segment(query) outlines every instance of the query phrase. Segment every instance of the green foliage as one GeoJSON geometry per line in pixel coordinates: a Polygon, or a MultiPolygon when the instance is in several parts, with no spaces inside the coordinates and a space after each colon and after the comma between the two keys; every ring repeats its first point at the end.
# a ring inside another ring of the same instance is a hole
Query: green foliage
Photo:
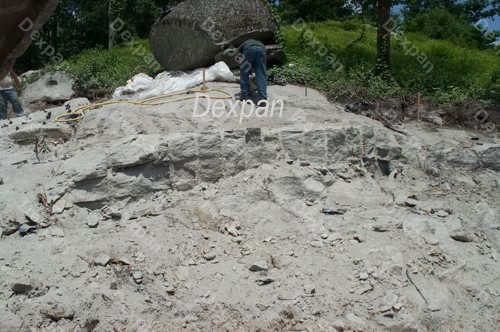
{"type": "Polygon", "coordinates": [[[418,49],[418,55],[414,56],[408,52],[408,46],[393,38],[392,45],[392,81],[385,81],[373,75],[376,53],[376,29],[372,26],[367,26],[365,38],[351,47],[346,47],[358,37],[361,30],[361,23],[354,21],[328,21],[319,23],[310,23],[308,27],[314,35],[344,66],[343,72],[336,72],[329,67],[325,57],[321,57],[303,41],[304,31],[297,31],[291,26],[284,28],[288,57],[295,67],[282,69],[280,73],[273,73],[274,77],[287,77],[287,82],[300,84],[300,80],[293,80],[294,75],[288,72],[294,68],[303,71],[307,68],[309,73],[315,77],[311,80],[318,87],[327,92],[334,99],[346,96],[356,96],[370,98],[397,96],[402,94],[419,92],[437,101],[447,102],[452,100],[477,99],[500,102],[499,96],[500,58],[491,50],[480,50],[472,47],[466,48],[449,41],[435,40],[416,33],[407,33],[403,36],[418,49]]]}
{"type": "Polygon", "coordinates": [[[345,17],[353,13],[349,8],[344,7],[345,1],[343,0],[330,0],[326,1],[322,0],[282,0],[280,3],[280,12],[283,22],[292,23],[299,18],[301,18],[307,21],[319,21],[328,19],[345,17]]]}
{"type": "Polygon", "coordinates": [[[273,83],[278,85],[297,84],[303,85],[307,84],[309,85],[318,83],[318,74],[313,73],[313,71],[307,66],[293,63],[282,67],[275,66],[268,71],[268,75],[269,81],[273,83]]]}
{"type": "Polygon", "coordinates": [[[465,47],[484,47],[491,42],[485,38],[481,32],[470,24],[466,18],[457,16],[442,8],[435,8],[406,19],[404,23],[404,31],[417,32],[434,39],[448,40],[465,47]]]}
{"type": "Polygon", "coordinates": [[[500,14],[500,0],[402,0],[401,3],[405,5],[405,17],[408,18],[414,17],[419,14],[425,13],[437,9],[444,9],[456,17],[464,17],[469,23],[473,23],[483,18],[489,18],[500,14]]]}
{"type": "MultiPolygon", "coordinates": [[[[160,11],[159,6],[168,3],[174,3],[178,1],[153,0],[60,0],[57,9],[41,30],[42,39],[46,43],[44,48],[49,45],[54,48],[56,53],[60,53],[62,57],[67,58],[77,54],[86,49],[102,47],[107,47],[110,39],[109,29],[110,23],[120,18],[124,23],[123,31],[129,31],[132,35],[142,38],[147,38],[152,25],[159,15],[160,11]]],[[[17,61],[20,69],[27,70],[41,67],[49,63],[50,59],[38,45],[32,44],[26,54],[17,61]]],[[[115,44],[121,42],[119,33],[114,39],[115,44]]]]}
{"type": "MultiPolygon", "coordinates": [[[[109,51],[102,49],[92,49],[84,51],[78,55],[67,60],[62,66],[70,69],[67,71],[75,77],[74,87],[77,91],[84,92],[91,90],[103,90],[110,92],[119,86],[123,85],[134,75],[142,72],[150,75],[154,75],[159,66],[155,63],[150,64],[151,56],[149,46],[147,41],[141,39],[140,46],[132,48],[124,45],[116,47],[109,51]]],[[[54,70],[58,68],[48,68],[54,70]]]]}
{"type": "Polygon", "coordinates": [[[283,48],[285,45],[285,41],[284,36],[281,30],[281,25],[282,21],[277,9],[276,9],[271,0],[262,0],[270,11],[276,24],[275,36],[275,40],[276,44],[281,45],[283,48]]]}

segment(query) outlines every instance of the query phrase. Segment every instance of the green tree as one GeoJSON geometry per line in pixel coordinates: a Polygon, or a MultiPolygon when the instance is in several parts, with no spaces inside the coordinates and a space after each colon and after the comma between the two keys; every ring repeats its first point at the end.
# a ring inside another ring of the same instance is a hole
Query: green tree
{"type": "MultiPolygon", "coordinates": [[[[120,18],[125,24],[124,28],[139,38],[147,38],[152,25],[160,14],[160,6],[167,3],[176,4],[179,0],[164,1],[160,0],[61,0],[54,14],[41,31],[41,37],[46,45],[50,45],[65,58],[79,53],[85,49],[111,47],[123,41],[109,29],[109,23],[115,19],[120,18]]],[[[24,70],[38,68],[50,62],[51,58],[45,51],[34,43],[18,61],[18,65],[24,70]]]]}
{"type": "Polygon", "coordinates": [[[295,21],[296,19],[301,18],[307,21],[320,21],[329,19],[346,17],[352,15],[352,11],[349,7],[345,7],[346,1],[342,0],[282,0],[280,3],[280,11],[284,22],[291,23],[295,21]]]}
{"type": "Polygon", "coordinates": [[[417,32],[435,39],[449,40],[459,45],[468,47],[485,48],[491,41],[485,38],[484,34],[467,21],[464,17],[457,16],[451,13],[447,10],[443,8],[434,8],[426,12],[418,14],[413,17],[407,18],[404,23],[404,31],[417,32]]]}
{"type": "Polygon", "coordinates": [[[390,50],[391,40],[391,28],[390,22],[391,14],[392,0],[377,0],[377,45],[376,68],[375,73],[379,75],[386,77],[390,76],[391,64],[390,50]]]}
{"type": "Polygon", "coordinates": [[[496,15],[500,15],[500,0],[404,0],[400,1],[406,6],[404,12],[406,18],[411,18],[434,9],[442,9],[446,10],[453,15],[457,17],[463,17],[470,23],[474,23],[483,18],[490,18],[496,15]]]}
{"type": "Polygon", "coordinates": [[[404,0],[401,2],[405,5],[404,14],[404,30],[407,31],[422,33],[434,39],[444,39],[449,40],[462,46],[487,48],[492,41],[485,37],[484,31],[480,31],[474,26],[479,20],[489,18],[500,14],[500,0],[404,0]]]}

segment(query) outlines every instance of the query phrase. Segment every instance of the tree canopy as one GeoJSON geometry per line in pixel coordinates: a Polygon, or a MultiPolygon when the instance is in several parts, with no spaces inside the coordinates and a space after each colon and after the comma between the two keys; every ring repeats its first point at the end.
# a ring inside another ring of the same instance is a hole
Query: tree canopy
{"type": "MultiPolygon", "coordinates": [[[[462,45],[484,48],[492,42],[491,38],[486,38],[484,33],[473,26],[478,20],[492,17],[500,13],[500,0],[339,0],[284,0],[276,1],[266,0],[277,6],[284,24],[292,23],[300,17],[308,22],[332,19],[344,19],[361,16],[365,19],[375,23],[380,20],[381,10],[377,11],[377,5],[382,4],[387,11],[397,5],[403,21],[403,28],[407,31],[420,33],[435,39],[446,39],[462,45]]],[[[183,0],[61,0],[55,13],[41,32],[41,38],[65,58],[90,48],[106,48],[122,42],[117,35],[109,32],[109,23],[118,18],[124,22],[124,28],[137,38],[147,38],[152,25],[159,16],[163,7],[177,4],[183,0]]],[[[27,69],[42,66],[49,60],[40,48],[33,44],[25,56],[20,59],[20,65],[27,69]]],[[[391,14],[386,12],[384,19],[391,14]]]]}

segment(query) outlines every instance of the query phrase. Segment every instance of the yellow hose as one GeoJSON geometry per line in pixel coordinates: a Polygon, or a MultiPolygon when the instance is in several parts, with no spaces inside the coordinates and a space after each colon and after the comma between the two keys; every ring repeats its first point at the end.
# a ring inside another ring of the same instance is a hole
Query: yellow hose
{"type": "Polygon", "coordinates": [[[196,98],[195,93],[201,93],[200,97],[204,98],[208,97],[215,100],[223,100],[232,99],[232,95],[226,91],[219,89],[209,89],[201,90],[185,90],[166,94],[141,100],[128,100],[126,99],[114,100],[85,105],[73,111],[57,116],[54,121],[57,122],[74,122],[84,120],[86,112],[105,106],[117,104],[129,104],[141,106],[156,106],[171,103],[195,99],[196,98]],[[222,96],[209,96],[207,95],[214,92],[222,94],[222,96]],[[182,96],[184,95],[188,95],[187,97],[177,98],[173,100],[169,100],[172,97],[182,96]],[[167,98],[168,100],[162,101],[167,98]]]}

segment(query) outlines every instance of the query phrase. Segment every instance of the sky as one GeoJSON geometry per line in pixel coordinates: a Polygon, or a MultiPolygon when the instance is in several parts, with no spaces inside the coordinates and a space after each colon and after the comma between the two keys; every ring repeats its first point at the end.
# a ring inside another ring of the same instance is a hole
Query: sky
{"type": "Polygon", "coordinates": [[[496,16],[496,17],[488,21],[490,27],[494,30],[500,31],[500,16],[496,16]]]}

